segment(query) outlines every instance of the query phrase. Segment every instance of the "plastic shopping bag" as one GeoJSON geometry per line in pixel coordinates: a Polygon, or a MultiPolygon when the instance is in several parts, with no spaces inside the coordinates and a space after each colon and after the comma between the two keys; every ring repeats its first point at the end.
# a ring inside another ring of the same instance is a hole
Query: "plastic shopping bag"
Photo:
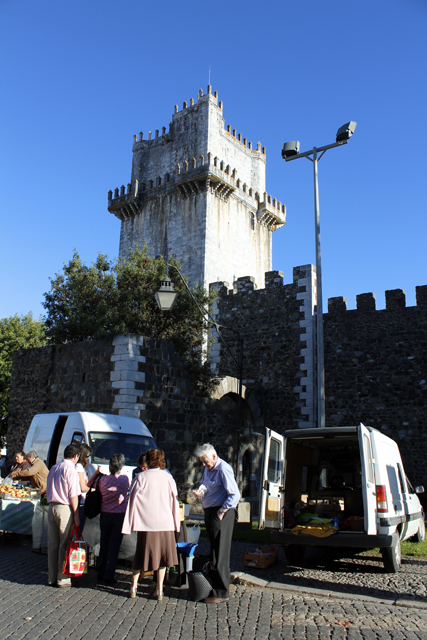
{"type": "Polygon", "coordinates": [[[198,543],[200,536],[200,524],[191,527],[187,525],[183,522],[181,525],[181,530],[178,538],[178,542],[198,543]],[[185,533],[183,532],[185,527],[185,533]]]}
{"type": "Polygon", "coordinates": [[[200,526],[198,523],[196,526],[190,527],[187,526],[187,542],[190,543],[198,543],[200,536],[200,526]]]}
{"type": "Polygon", "coordinates": [[[63,574],[70,577],[76,577],[87,573],[87,546],[78,527],[74,524],[67,547],[64,563],[63,574]],[[76,536],[76,540],[72,540],[74,535],[76,536]]]}

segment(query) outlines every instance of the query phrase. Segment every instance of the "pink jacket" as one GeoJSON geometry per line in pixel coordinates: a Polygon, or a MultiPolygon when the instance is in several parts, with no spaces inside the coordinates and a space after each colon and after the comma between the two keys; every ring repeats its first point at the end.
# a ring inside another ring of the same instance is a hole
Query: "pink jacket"
{"type": "Polygon", "coordinates": [[[129,534],[133,531],[180,531],[180,521],[179,506],[176,483],[169,473],[158,468],[140,472],[135,478],[131,486],[127,508],[121,533],[129,534]]]}

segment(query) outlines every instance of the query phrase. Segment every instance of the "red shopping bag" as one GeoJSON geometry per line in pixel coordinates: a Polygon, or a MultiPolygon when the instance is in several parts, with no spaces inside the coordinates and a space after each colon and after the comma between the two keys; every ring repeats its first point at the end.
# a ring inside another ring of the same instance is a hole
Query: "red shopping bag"
{"type": "Polygon", "coordinates": [[[87,573],[87,547],[79,528],[74,524],[67,547],[63,569],[63,574],[70,577],[76,577],[87,573]],[[72,540],[74,535],[76,536],[76,540],[72,540]]]}

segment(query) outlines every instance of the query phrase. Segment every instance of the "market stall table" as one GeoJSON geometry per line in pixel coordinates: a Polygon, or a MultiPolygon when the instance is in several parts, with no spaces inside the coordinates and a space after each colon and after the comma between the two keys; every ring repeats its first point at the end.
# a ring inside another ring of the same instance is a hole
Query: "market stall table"
{"type": "Polygon", "coordinates": [[[32,535],[32,522],[35,508],[39,501],[38,499],[13,499],[2,498],[0,501],[0,531],[17,533],[21,534],[32,535]]]}

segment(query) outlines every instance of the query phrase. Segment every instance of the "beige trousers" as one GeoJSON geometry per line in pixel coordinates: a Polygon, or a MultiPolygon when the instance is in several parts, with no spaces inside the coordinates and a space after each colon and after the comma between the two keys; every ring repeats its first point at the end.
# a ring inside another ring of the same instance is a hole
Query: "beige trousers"
{"type": "Polygon", "coordinates": [[[63,565],[67,546],[69,540],[74,519],[70,505],[54,504],[50,504],[48,514],[48,583],[52,584],[56,583],[61,584],[71,584],[70,578],[62,574],[63,565]]]}

